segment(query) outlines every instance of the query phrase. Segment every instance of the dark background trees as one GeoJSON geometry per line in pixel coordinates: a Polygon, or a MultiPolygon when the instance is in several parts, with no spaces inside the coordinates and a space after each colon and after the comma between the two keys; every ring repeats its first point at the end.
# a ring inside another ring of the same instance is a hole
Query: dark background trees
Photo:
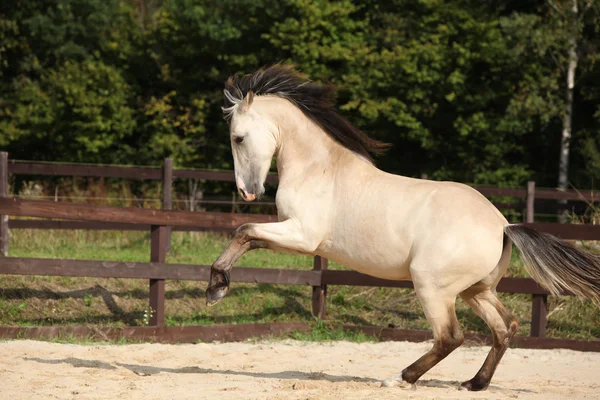
{"type": "Polygon", "coordinates": [[[339,108],[345,116],[372,136],[393,143],[393,148],[376,162],[380,167],[399,174],[417,176],[426,172],[431,178],[500,185],[518,185],[531,178],[546,186],[557,186],[564,117],[567,104],[568,73],[573,37],[577,37],[577,65],[573,90],[569,182],[576,187],[593,187],[600,175],[600,6],[596,0],[513,1],[439,0],[348,0],[334,1],[302,0],[4,0],[0,6],[0,148],[18,159],[105,163],[156,164],[169,155],[179,167],[232,168],[226,129],[220,110],[223,82],[231,73],[252,71],[263,65],[279,61],[292,62],[314,79],[326,78],[339,87],[339,108]],[[575,2],[580,10],[576,20],[569,12],[575,2]]]}

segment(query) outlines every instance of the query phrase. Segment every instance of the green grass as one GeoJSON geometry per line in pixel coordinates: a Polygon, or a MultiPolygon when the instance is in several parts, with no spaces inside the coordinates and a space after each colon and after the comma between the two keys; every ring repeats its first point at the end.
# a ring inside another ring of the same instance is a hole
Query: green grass
{"type": "Polygon", "coordinates": [[[317,320],[312,325],[310,331],[306,332],[297,331],[291,334],[291,338],[296,340],[317,342],[328,341],[338,341],[343,340],[361,343],[364,342],[374,342],[378,340],[375,337],[366,335],[361,332],[356,332],[344,330],[339,326],[322,320],[317,320]]]}
{"type": "MultiPolygon", "coordinates": [[[[291,336],[303,340],[366,340],[364,335],[341,331],[338,326],[345,324],[376,326],[391,326],[408,329],[430,329],[413,290],[404,289],[365,287],[329,286],[327,301],[327,324],[316,322],[311,314],[311,288],[307,286],[232,283],[232,291],[225,300],[210,308],[205,306],[205,282],[181,281],[168,281],[166,288],[166,323],[171,326],[196,325],[222,323],[282,322],[303,321],[314,324],[310,333],[297,333],[291,336]]],[[[2,275],[0,279],[0,325],[98,325],[115,327],[146,324],[148,310],[148,281],[136,279],[115,279],[2,275]]],[[[138,232],[56,231],[12,230],[9,255],[17,257],[96,259],[127,261],[149,261],[150,245],[150,234],[138,232]]],[[[549,301],[550,315],[547,333],[550,337],[589,339],[600,339],[600,310],[589,302],[582,302],[574,298],[550,296],[549,301]]],[[[228,238],[222,235],[205,233],[173,233],[171,250],[167,262],[210,265],[227,245],[228,238]]],[[[312,258],[271,252],[266,250],[256,250],[245,255],[237,264],[241,266],[307,270],[312,268],[312,258]]],[[[504,304],[516,314],[520,322],[519,335],[528,335],[530,327],[531,299],[528,295],[500,294],[504,304]]],[[[465,331],[488,333],[486,325],[459,299],[457,303],[457,315],[465,331]]],[[[526,276],[521,261],[514,255],[509,272],[511,276],[526,276]]],[[[339,269],[343,266],[331,263],[330,268],[339,269]]]]}
{"type": "Polygon", "coordinates": [[[122,337],[118,339],[113,340],[109,339],[99,339],[97,335],[91,335],[83,337],[69,334],[46,339],[42,338],[35,340],[39,340],[46,341],[52,343],[68,344],[89,345],[120,345],[139,344],[146,343],[143,341],[130,339],[122,337]]]}

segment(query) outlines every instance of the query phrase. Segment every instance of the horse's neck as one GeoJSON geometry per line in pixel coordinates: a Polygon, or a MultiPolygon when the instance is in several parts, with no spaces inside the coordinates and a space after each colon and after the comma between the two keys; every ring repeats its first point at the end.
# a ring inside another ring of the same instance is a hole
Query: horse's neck
{"type": "Polygon", "coordinates": [[[288,184],[293,185],[299,181],[304,181],[314,178],[322,178],[323,174],[332,173],[338,168],[354,161],[363,162],[349,150],[340,145],[311,120],[306,117],[301,111],[294,109],[295,115],[287,114],[285,118],[278,122],[281,131],[279,149],[277,156],[277,164],[280,186],[288,184]]]}

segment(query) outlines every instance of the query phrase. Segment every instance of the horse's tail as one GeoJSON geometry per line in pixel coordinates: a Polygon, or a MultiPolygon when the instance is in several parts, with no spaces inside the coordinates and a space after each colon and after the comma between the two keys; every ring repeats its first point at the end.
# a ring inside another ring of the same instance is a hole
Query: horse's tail
{"type": "Polygon", "coordinates": [[[525,225],[507,225],[503,231],[519,250],[522,255],[526,269],[533,278],[554,295],[558,295],[562,291],[568,291],[581,298],[588,298],[600,305],[600,256],[589,253],[578,249],[572,245],[546,233],[541,233],[525,225]]]}

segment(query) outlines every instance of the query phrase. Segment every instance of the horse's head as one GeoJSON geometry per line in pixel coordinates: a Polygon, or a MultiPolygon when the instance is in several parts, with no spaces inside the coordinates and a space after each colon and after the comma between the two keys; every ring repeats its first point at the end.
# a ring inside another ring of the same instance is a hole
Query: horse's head
{"type": "Polygon", "coordinates": [[[237,187],[240,194],[245,201],[253,201],[264,193],[264,185],[277,145],[275,135],[277,129],[275,125],[251,108],[255,94],[251,90],[241,102],[237,102],[235,110],[231,110],[230,135],[231,144],[234,161],[235,175],[237,187]]]}
{"type": "Polygon", "coordinates": [[[230,132],[237,187],[244,200],[252,201],[264,192],[264,184],[275,152],[283,148],[283,137],[300,139],[291,132],[302,131],[304,140],[317,140],[315,136],[309,136],[306,132],[307,128],[306,117],[311,120],[316,130],[320,130],[341,145],[366,160],[370,160],[370,153],[377,154],[383,152],[389,145],[370,138],[347,122],[335,111],[334,88],[330,84],[322,85],[311,82],[306,76],[294,70],[293,66],[276,64],[246,75],[234,75],[225,82],[223,111],[225,117],[230,123],[230,132]],[[289,107],[285,107],[282,100],[286,100],[289,107]]]}

